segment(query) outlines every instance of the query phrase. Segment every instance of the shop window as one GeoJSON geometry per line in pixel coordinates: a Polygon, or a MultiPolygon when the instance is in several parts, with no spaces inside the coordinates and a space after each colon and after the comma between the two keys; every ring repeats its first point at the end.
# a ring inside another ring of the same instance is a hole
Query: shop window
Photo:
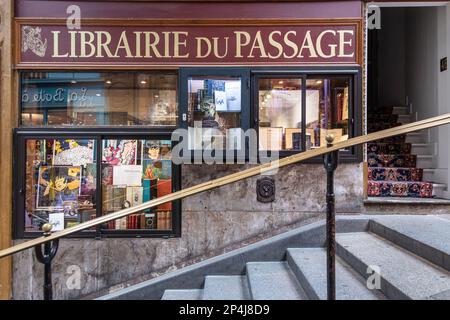
{"type": "MultiPolygon", "coordinates": [[[[172,193],[172,176],[171,141],[152,139],[148,140],[138,139],[103,139],[102,144],[102,178],[103,202],[102,211],[103,215],[118,211],[125,208],[132,207],[168,194],[172,193]]],[[[104,227],[109,230],[143,230],[147,229],[172,230],[172,203],[167,203],[111,222],[104,227]]]]}
{"type": "Polygon", "coordinates": [[[315,77],[306,81],[306,130],[310,132],[313,137],[310,147],[314,148],[326,146],[327,143],[325,138],[328,133],[333,134],[335,138],[335,142],[339,142],[348,139],[349,135],[349,119],[352,113],[349,113],[350,99],[349,93],[350,89],[350,77],[315,77]]]}
{"type": "MultiPolygon", "coordinates": [[[[260,151],[278,152],[280,156],[287,156],[297,152],[323,147],[327,144],[325,138],[329,133],[334,135],[336,142],[345,141],[350,137],[358,135],[360,131],[360,110],[354,107],[359,98],[355,94],[359,80],[359,72],[355,70],[347,75],[336,74],[338,70],[325,74],[319,74],[315,69],[299,71],[276,69],[270,71],[260,70],[253,70],[252,82],[254,105],[252,113],[255,119],[255,127],[258,131],[258,143],[260,151]]],[[[361,151],[359,147],[341,150],[340,155],[342,161],[359,161],[361,157],[361,151]]],[[[312,159],[313,162],[319,159],[312,159]]]]}
{"type": "Polygon", "coordinates": [[[177,78],[175,74],[124,72],[21,72],[21,126],[127,126],[176,127],[178,122],[177,87],[177,78]]]}
{"type": "Polygon", "coordinates": [[[53,223],[53,231],[59,231],[85,221],[96,218],[97,194],[96,171],[97,167],[96,150],[96,141],[92,139],[76,139],[72,137],[56,138],[50,139],[25,139],[25,205],[24,228],[25,232],[35,232],[40,230],[42,225],[47,222],[53,223]]]}
{"type": "Polygon", "coordinates": [[[209,149],[218,150],[240,150],[246,148],[241,140],[241,130],[246,131],[249,127],[249,82],[248,70],[244,68],[237,69],[233,68],[183,68],[180,72],[180,98],[182,126],[188,130],[188,150],[197,150],[209,149]]]}
{"type": "MultiPolygon", "coordinates": [[[[138,205],[171,193],[180,189],[180,167],[172,163],[172,144],[170,133],[158,133],[150,134],[142,130],[131,133],[122,132],[119,137],[113,129],[97,131],[93,128],[68,131],[62,128],[32,130],[26,129],[16,129],[15,137],[16,151],[15,174],[17,183],[15,183],[15,238],[39,236],[43,224],[49,222],[53,224],[56,232],[100,216],[138,205]]],[[[127,237],[180,236],[181,201],[174,201],[133,214],[90,230],[84,231],[77,236],[123,236],[127,237]]]]}

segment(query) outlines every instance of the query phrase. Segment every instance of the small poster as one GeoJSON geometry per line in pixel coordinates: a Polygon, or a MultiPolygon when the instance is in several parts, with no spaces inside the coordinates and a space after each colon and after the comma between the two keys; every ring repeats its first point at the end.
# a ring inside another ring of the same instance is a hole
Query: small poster
{"type": "Polygon", "coordinates": [[[50,213],[49,216],[49,222],[53,227],[52,226],[52,231],[60,231],[64,230],[64,212],[58,212],[54,213],[50,213]]]}
{"type": "Polygon", "coordinates": [[[141,186],[142,182],[141,183],[142,165],[122,165],[120,166],[113,166],[113,185],[139,186],[141,186]]]}
{"type": "Polygon", "coordinates": [[[68,201],[77,201],[79,194],[80,196],[81,182],[81,167],[69,166],[42,166],[39,168],[37,198],[37,209],[58,208],[63,208],[64,203],[68,201]]]}
{"type": "Polygon", "coordinates": [[[237,80],[233,81],[226,81],[225,86],[225,88],[227,103],[226,102],[228,112],[229,111],[234,111],[236,112],[241,111],[241,82],[240,80],[237,80]]]}
{"type": "Polygon", "coordinates": [[[53,165],[64,165],[83,166],[89,163],[94,163],[94,140],[82,139],[56,139],[53,143],[53,165]]]}
{"type": "Polygon", "coordinates": [[[224,91],[214,91],[214,101],[216,109],[216,111],[227,111],[227,99],[226,92],[224,91]]]}
{"type": "Polygon", "coordinates": [[[103,154],[102,159],[103,163],[114,165],[135,165],[137,156],[137,140],[103,140],[103,154]]]}

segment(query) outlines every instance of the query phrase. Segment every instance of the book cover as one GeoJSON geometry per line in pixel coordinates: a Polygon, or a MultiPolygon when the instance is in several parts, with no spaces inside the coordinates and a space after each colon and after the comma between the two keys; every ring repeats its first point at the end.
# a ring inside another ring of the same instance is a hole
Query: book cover
{"type": "Polygon", "coordinates": [[[111,165],[106,164],[102,164],[102,185],[112,185],[113,183],[113,166],[111,165]]]}
{"type": "Polygon", "coordinates": [[[84,139],[55,139],[53,143],[53,165],[64,165],[83,166],[89,163],[94,163],[94,140],[84,139]]]}
{"type": "MultiPolygon", "coordinates": [[[[157,196],[158,198],[171,193],[172,191],[172,183],[171,179],[159,179],[157,183],[157,196]]],[[[173,203],[169,202],[158,206],[158,210],[171,210],[172,208],[172,204],[173,203]]]]}
{"type": "Polygon", "coordinates": [[[137,148],[138,140],[116,140],[110,139],[108,140],[103,140],[103,154],[102,159],[103,163],[114,165],[133,165],[137,163],[137,148]]]}

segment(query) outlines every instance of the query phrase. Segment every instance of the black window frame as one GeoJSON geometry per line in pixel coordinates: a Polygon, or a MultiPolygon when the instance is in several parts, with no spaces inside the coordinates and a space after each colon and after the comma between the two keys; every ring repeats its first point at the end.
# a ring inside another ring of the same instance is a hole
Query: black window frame
{"type": "MultiPolygon", "coordinates": [[[[64,125],[50,126],[21,126],[22,120],[21,110],[22,74],[28,72],[36,72],[32,70],[23,70],[19,72],[18,123],[21,125],[13,130],[13,144],[14,148],[13,157],[14,189],[13,200],[13,239],[22,239],[35,238],[42,235],[42,232],[25,232],[25,187],[26,183],[25,160],[26,149],[25,144],[26,139],[54,139],[62,136],[70,138],[84,138],[96,140],[97,145],[96,164],[97,171],[96,206],[96,217],[102,216],[102,187],[100,175],[102,163],[101,142],[105,139],[118,139],[123,138],[171,140],[172,132],[179,128],[180,118],[175,126],[159,127],[151,127],[143,125],[135,125],[129,126],[125,125],[71,126],[64,125]]],[[[181,200],[172,201],[172,229],[168,230],[156,229],[135,229],[118,230],[102,229],[100,225],[95,230],[87,230],[68,236],[72,238],[175,238],[181,237],[182,223],[181,215],[182,211],[181,200]]],[[[90,72],[109,73],[113,74],[126,72],[133,73],[160,74],[172,74],[177,76],[177,99],[179,99],[179,75],[177,70],[115,70],[111,71],[105,70],[74,71],[70,70],[39,70],[38,72],[73,73],[90,72]]],[[[181,165],[172,163],[172,192],[181,190],[181,165]]],[[[171,142],[173,148],[175,143],[171,142]]]]}
{"type": "MultiPolygon", "coordinates": [[[[300,79],[304,75],[307,80],[311,79],[350,77],[349,94],[350,99],[349,104],[349,138],[358,136],[362,134],[362,85],[361,68],[349,66],[333,67],[324,66],[322,67],[312,67],[275,67],[265,68],[263,67],[251,69],[251,112],[252,126],[257,132],[259,141],[259,100],[258,79],[263,78],[295,78],[300,79]]],[[[343,163],[363,162],[363,153],[362,146],[354,146],[348,149],[339,151],[339,161],[343,163]]],[[[303,135],[302,141],[302,150],[282,150],[278,152],[280,158],[303,152],[306,141],[303,135]]],[[[315,164],[323,162],[323,158],[319,156],[304,161],[303,163],[311,163],[315,164]]],[[[302,114],[305,115],[306,107],[306,97],[303,93],[302,98],[302,114]]],[[[302,131],[305,136],[304,123],[306,121],[302,121],[302,131]]],[[[306,81],[301,89],[306,91],[306,81]]],[[[259,149],[259,142],[258,143],[258,151],[259,149]]],[[[268,153],[270,157],[270,150],[268,153]]]]}

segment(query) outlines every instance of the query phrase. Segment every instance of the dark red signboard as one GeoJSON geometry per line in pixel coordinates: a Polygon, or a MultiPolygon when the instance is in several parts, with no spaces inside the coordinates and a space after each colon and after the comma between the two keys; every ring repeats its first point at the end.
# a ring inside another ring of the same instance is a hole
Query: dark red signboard
{"type": "Polygon", "coordinates": [[[360,46],[360,29],[359,20],[335,23],[319,22],[309,23],[296,22],[291,25],[246,23],[241,21],[235,24],[231,23],[217,25],[204,23],[192,25],[184,25],[179,23],[175,25],[121,25],[117,23],[113,25],[90,25],[82,24],[80,29],[68,29],[65,25],[28,23],[24,22],[19,23],[17,30],[21,45],[17,60],[19,66],[35,65],[77,65],[124,66],[135,65],[144,66],[217,65],[238,65],[341,64],[359,64],[360,46]]]}

